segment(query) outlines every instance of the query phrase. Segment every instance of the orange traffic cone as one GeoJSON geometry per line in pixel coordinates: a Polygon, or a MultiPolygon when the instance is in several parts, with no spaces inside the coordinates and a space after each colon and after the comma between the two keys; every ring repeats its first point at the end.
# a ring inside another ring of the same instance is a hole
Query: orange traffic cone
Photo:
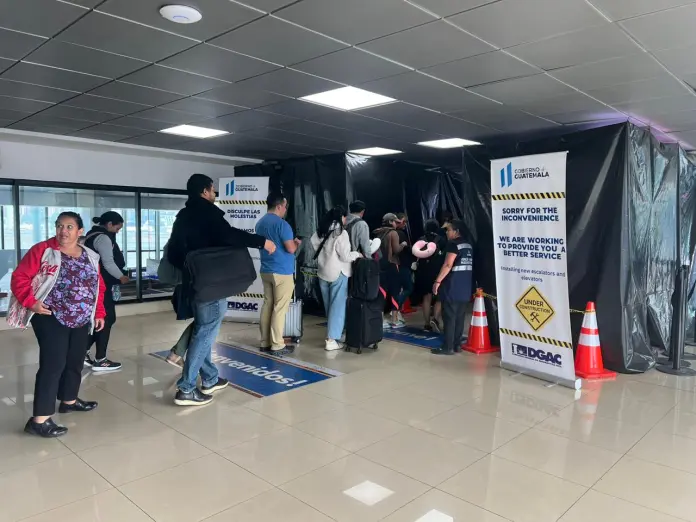
{"type": "Polygon", "coordinates": [[[584,379],[597,380],[614,379],[617,373],[604,368],[597,322],[595,306],[594,302],[588,302],[582,326],[575,359],[575,370],[577,376],[584,379]]]}
{"type": "Polygon", "coordinates": [[[491,346],[484,300],[483,290],[479,288],[476,293],[474,304],[474,310],[466,344],[462,346],[464,350],[478,355],[483,354],[498,352],[500,348],[491,346]]]}
{"type": "Polygon", "coordinates": [[[403,305],[401,310],[402,314],[408,314],[412,313],[416,311],[411,305],[411,303],[410,298],[407,298],[403,305]]]}

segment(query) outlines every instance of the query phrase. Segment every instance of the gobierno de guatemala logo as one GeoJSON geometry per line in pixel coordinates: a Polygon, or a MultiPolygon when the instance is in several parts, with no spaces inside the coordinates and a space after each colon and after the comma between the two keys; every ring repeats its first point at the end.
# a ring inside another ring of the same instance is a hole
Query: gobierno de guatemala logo
{"type": "Polygon", "coordinates": [[[500,170],[500,176],[501,188],[511,187],[514,179],[524,179],[547,178],[549,177],[549,173],[545,166],[530,167],[524,168],[517,168],[513,169],[512,163],[510,161],[504,168],[500,170]]]}
{"type": "Polygon", "coordinates": [[[225,194],[228,198],[229,197],[233,196],[235,192],[235,180],[232,180],[226,184],[225,190],[225,194]]]}

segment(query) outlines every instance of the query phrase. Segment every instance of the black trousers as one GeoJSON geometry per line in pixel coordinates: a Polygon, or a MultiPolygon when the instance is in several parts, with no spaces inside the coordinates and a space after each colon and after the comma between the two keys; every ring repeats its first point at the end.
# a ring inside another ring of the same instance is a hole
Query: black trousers
{"type": "Polygon", "coordinates": [[[111,287],[107,287],[104,296],[104,306],[106,311],[105,324],[102,330],[93,334],[89,340],[88,351],[94,343],[96,345],[95,360],[101,360],[106,358],[106,354],[110,337],[111,328],[116,322],[115,304],[113,300],[113,296],[111,287]]]}
{"type": "Polygon", "coordinates": [[[465,322],[466,302],[442,300],[442,313],[444,325],[444,341],[442,349],[447,352],[459,351],[465,322]]]}
{"type": "Polygon", "coordinates": [[[77,399],[81,381],[81,375],[89,340],[89,324],[79,328],[69,328],[60,324],[53,315],[34,315],[31,322],[39,344],[40,352],[39,369],[36,376],[34,395],[33,416],[50,416],[54,414],[56,399],[67,402],[77,399]]]}

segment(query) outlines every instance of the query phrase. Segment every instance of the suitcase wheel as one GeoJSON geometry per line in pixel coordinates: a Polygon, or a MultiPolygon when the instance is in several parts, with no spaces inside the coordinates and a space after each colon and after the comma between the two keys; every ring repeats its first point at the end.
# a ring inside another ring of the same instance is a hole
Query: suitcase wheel
{"type": "Polygon", "coordinates": [[[379,346],[378,342],[377,344],[376,342],[373,346],[374,351],[375,350],[378,350],[379,346]]]}
{"type": "Polygon", "coordinates": [[[362,352],[362,347],[358,347],[358,348],[356,352],[357,354],[361,354],[362,352]]]}
{"type": "Polygon", "coordinates": [[[299,345],[301,340],[301,338],[297,337],[293,337],[292,339],[291,337],[291,342],[296,345],[299,345]]]}

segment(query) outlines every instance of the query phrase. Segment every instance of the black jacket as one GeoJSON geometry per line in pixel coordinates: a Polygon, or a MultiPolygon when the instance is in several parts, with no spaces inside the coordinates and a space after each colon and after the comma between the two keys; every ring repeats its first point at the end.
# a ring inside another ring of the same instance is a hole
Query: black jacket
{"type": "MultiPolygon", "coordinates": [[[[113,260],[117,267],[123,272],[126,266],[126,262],[123,254],[116,241],[116,235],[106,230],[106,228],[96,224],[86,235],[85,246],[96,251],[94,244],[95,239],[100,235],[104,234],[111,240],[113,251],[113,260]]],[[[106,269],[101,259],[100,260],[100,271],[106,287],[109,291],[114,285],[120,284],[120,280],[112,276],[106,269]]]]}
{"type": "Polygon", "coordinates": [[[168,259],[173,266],[183,270],[187,254],[192,251],[214,247],[263,248],[266,240],[263,236],[249,233],[231,226],[225,219],[224,211],[200,196],[188,198],[184,208],[178,213],[174,223],[168,249],[168,259]]]}

